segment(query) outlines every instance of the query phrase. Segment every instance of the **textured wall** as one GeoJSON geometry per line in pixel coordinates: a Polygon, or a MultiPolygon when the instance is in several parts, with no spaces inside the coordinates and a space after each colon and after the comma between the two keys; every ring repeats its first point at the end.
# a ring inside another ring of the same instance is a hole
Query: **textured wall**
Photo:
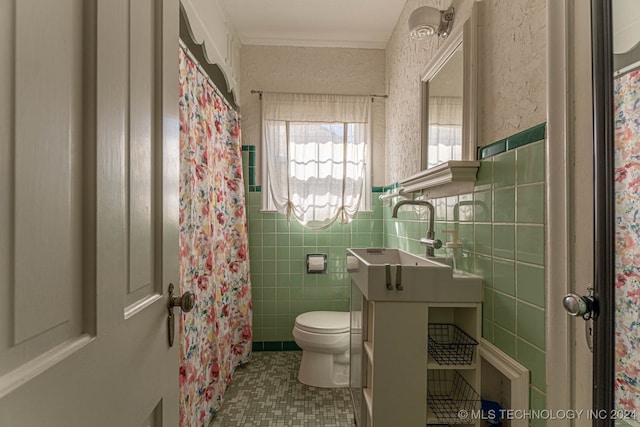
{"type": "Polygon", "coordinates": [[[479,145],[485,145],[546,120],[546,0],[511,0],[507,2],[496,0],[484,0],[480,5],[478,36],[479,60],[479,145]]]}
{"type": "MultiPolygon", "coordinates": [[[[546,120],[546,38],[545,33],[546,17],[545,0],[515,0],[507,2],[498,0],[484,0],[479,3],[478,53],[478,89],[479,99],[478,112],[479,118],[478,145],[486,145],[546,120]]],[[[421,6],[426,5],[444,8],[450,1],[436,0],[408,0],[388,45],[386,53],[387,90],[389,97],[386,107],[386,151],[387,161],[386,184],[392,184],[420,170],[420,92],[421,78],[427,64],[443,42],[435,38],[419,41],[413,40],[408,36],[407,21],[412,11],[421,6]]],[[[461,25],[470,15],[473,0],[454,0],[457,15],[455,26],[461,25]]]]}
{"type": "MultiPolygon", "coordinates": [[[[260,105],[258,96],[250,94],[251,90],[311,93],[358,94],[385,94],[385,51],[375,49],[317,48],[243,45],[241,53],[241,79],[240,97],[242,121],[243,145],[256,145],[258,160],[258,182],[261,182],[260,169],[260,105]]],[[[373,185],[380,186],[384,185],[385,160],[384,155],[385,103],[384,99],[376,98],[372,105],[373,137],[372,159],[373,185]]]]}

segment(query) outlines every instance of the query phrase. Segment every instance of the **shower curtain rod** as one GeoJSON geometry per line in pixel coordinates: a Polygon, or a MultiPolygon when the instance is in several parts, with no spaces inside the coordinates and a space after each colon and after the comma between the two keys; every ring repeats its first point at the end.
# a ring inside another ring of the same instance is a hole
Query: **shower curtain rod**
{"type": "Polygon", "coordinates": [[[227,105],[227,107],[234,111],[240,116],[236,109],[229,103],[222,92],[215,84],[207,72],[190,50],[186,44],[182,39],[179,39],[179,45],[183,50],[192,62],[193,61],[199,71],[204,75],[206,79],[225,104],[227,105]]]}
{"type": "Polygon", "coordinates": [[[310,93],[304,93],[282,92],[274,92],[258,90],[251,90],[250,93],[253,94],[259,94],[260,96],[264,93],[281,94],[286,94],[309,95],[328,95],[351,96],[365,96],[373,98],[388,98],[388,95],[384,95],[372,94],[368,95],[350,94],[332,94],[310,93]]]}

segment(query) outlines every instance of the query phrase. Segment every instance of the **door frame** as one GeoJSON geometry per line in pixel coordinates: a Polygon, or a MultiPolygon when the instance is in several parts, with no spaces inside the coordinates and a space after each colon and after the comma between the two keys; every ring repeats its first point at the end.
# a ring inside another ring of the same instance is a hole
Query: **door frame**
{"type": "MultiPolygon", "coordinates": [[[[546,212],[547,224],[545,281],[547,298],[546,349],[547,410],[558,411],[571,409],[588,411],[595,408],[593,399],[597,392],[593,387],[594,366],[592,357],[585,338],[585,323],[582,319],[569,317],[560,303],[568,292],[585,295],[589,284],[595,284],[594,267],[594,215],[595,211],[593,171],[593,106],[595,102],[591,91],[595,81],[592,77],[592,39],[591,4],[578,0],[547,0],[548,79],[547,106],[548,122],[546,164],[547,201],[546,212]]],[[[546,424],[557,426],[588,426],[593,423],[586,413],[574,420],[564,419],[548,420],[546,424]]]]}
{"type": "MultiPolygon", "coordinates": [[[[594,159],[594,261],[594,285],[598,319],[595,323],[593,375],[594,375],[594,409],[603,409],[609,415],[614,407],[615,393],[613,385],[615,348],[615,236],[614,163],[615,142],[613,106],[613,84],[612,5],[611,0],[592,0],[593,89],[594,98],[593,107],[594,125],[593,129],[594,159]]],[[[609,417],[605,419],[596,420],[593,425],[613,426],[614,420],[609,417]]]]}
{"type": "MultiPolygon", "coordinates": [[[[571,373],[570,367],[574,354],[571,321],[559,303],[571,288],[570,260],[571,256],[571,229],[569,201],[571,172],[569,168],[571,155],[570,138],[570,110],[569,57],[570,41],[568,36],[570,19],[569,0],[547,0],[547,128],[545,177],[546,189],[545,292],[547,297],[546,304],[546,409],[553,411],[564,410],[572,408],[571,373]]],[[[548,425],[569,426],[568,420],[548,421],[548,425]]]]}
{"type": "MultiPolygon", "coordinates": [[[[592,0],[584,11],[576,0],[547,0],[548,26],[548,63],[548,110],[547,179],[547,253],[546,285],[547,299],[546,352],[547,410],[585,409],[604,410],[610,415],[614,402],[613,373],[614,347],[614,273],[615,247],[614,242],[613,155],[614,151],[613,104],[613,66],[611,20],[611,0],[592,0]],[[584,350],[579,345],[584,339],[578,331],[583,327],[581,319],[570,319],[559,304],[566,292],[585,294],[588,273],[578,271],[589,264],[587,251],[591,251],[592,277],[597,314],[594,324],[594,349],[591,373],[591,406],[584,407],[584,395],[580,395],[580,382],[585,382],[584,350]],[[591,230],[593,234],[586,252],[576,241],[578,234],[589,234],[591,230]],[[593,180],[584,179],[587,158],[592,166],[593,180]],[[588,197],[589,185],[592,189],[593,201],[581,202],[580,197],[588,197]],[[589,53],[579,52],[578,46],[587,44],[591,47],[589,53]],[[592,140],[592,147],[579,147],[580,141],[592,140]],[[590,203],[593,208],[588,212],[579,209],[590,203]],[[581,215],[590,219],[590,231],[581,215]],[[588,88],[584,79],[592,80],[588,88]],[[580,89],[592,95],[581,94],[580,89]]],[[[614,420],[610,417],[590,420],[554,420],[552,425],[591,424],[599,426],[613,426],[614,420]]]]}

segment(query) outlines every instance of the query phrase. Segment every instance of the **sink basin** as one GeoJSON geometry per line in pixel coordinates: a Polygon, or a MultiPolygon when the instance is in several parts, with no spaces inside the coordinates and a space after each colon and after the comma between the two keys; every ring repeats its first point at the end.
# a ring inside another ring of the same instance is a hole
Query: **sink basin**
{"type": "Polygon", "coordinates": [[[482,277],[466,273],[454,274],[451,266],[397,249],[375,248],[353,248],[347,250],[347,270],[350,274],[351,279],[369,301],[443,302],[483,302],[482,277]]]}

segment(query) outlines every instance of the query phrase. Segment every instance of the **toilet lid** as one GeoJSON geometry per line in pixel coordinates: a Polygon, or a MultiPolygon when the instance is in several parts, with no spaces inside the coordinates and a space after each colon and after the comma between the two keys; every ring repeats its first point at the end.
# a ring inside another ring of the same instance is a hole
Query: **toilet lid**
{"type": "Polygon", "coordinates": [[[295,324],[300,329],[309,332],[329,334],[349,332],[349,312],[323,311],[315,311],[301,314],[296,317],[295,324]]]}

